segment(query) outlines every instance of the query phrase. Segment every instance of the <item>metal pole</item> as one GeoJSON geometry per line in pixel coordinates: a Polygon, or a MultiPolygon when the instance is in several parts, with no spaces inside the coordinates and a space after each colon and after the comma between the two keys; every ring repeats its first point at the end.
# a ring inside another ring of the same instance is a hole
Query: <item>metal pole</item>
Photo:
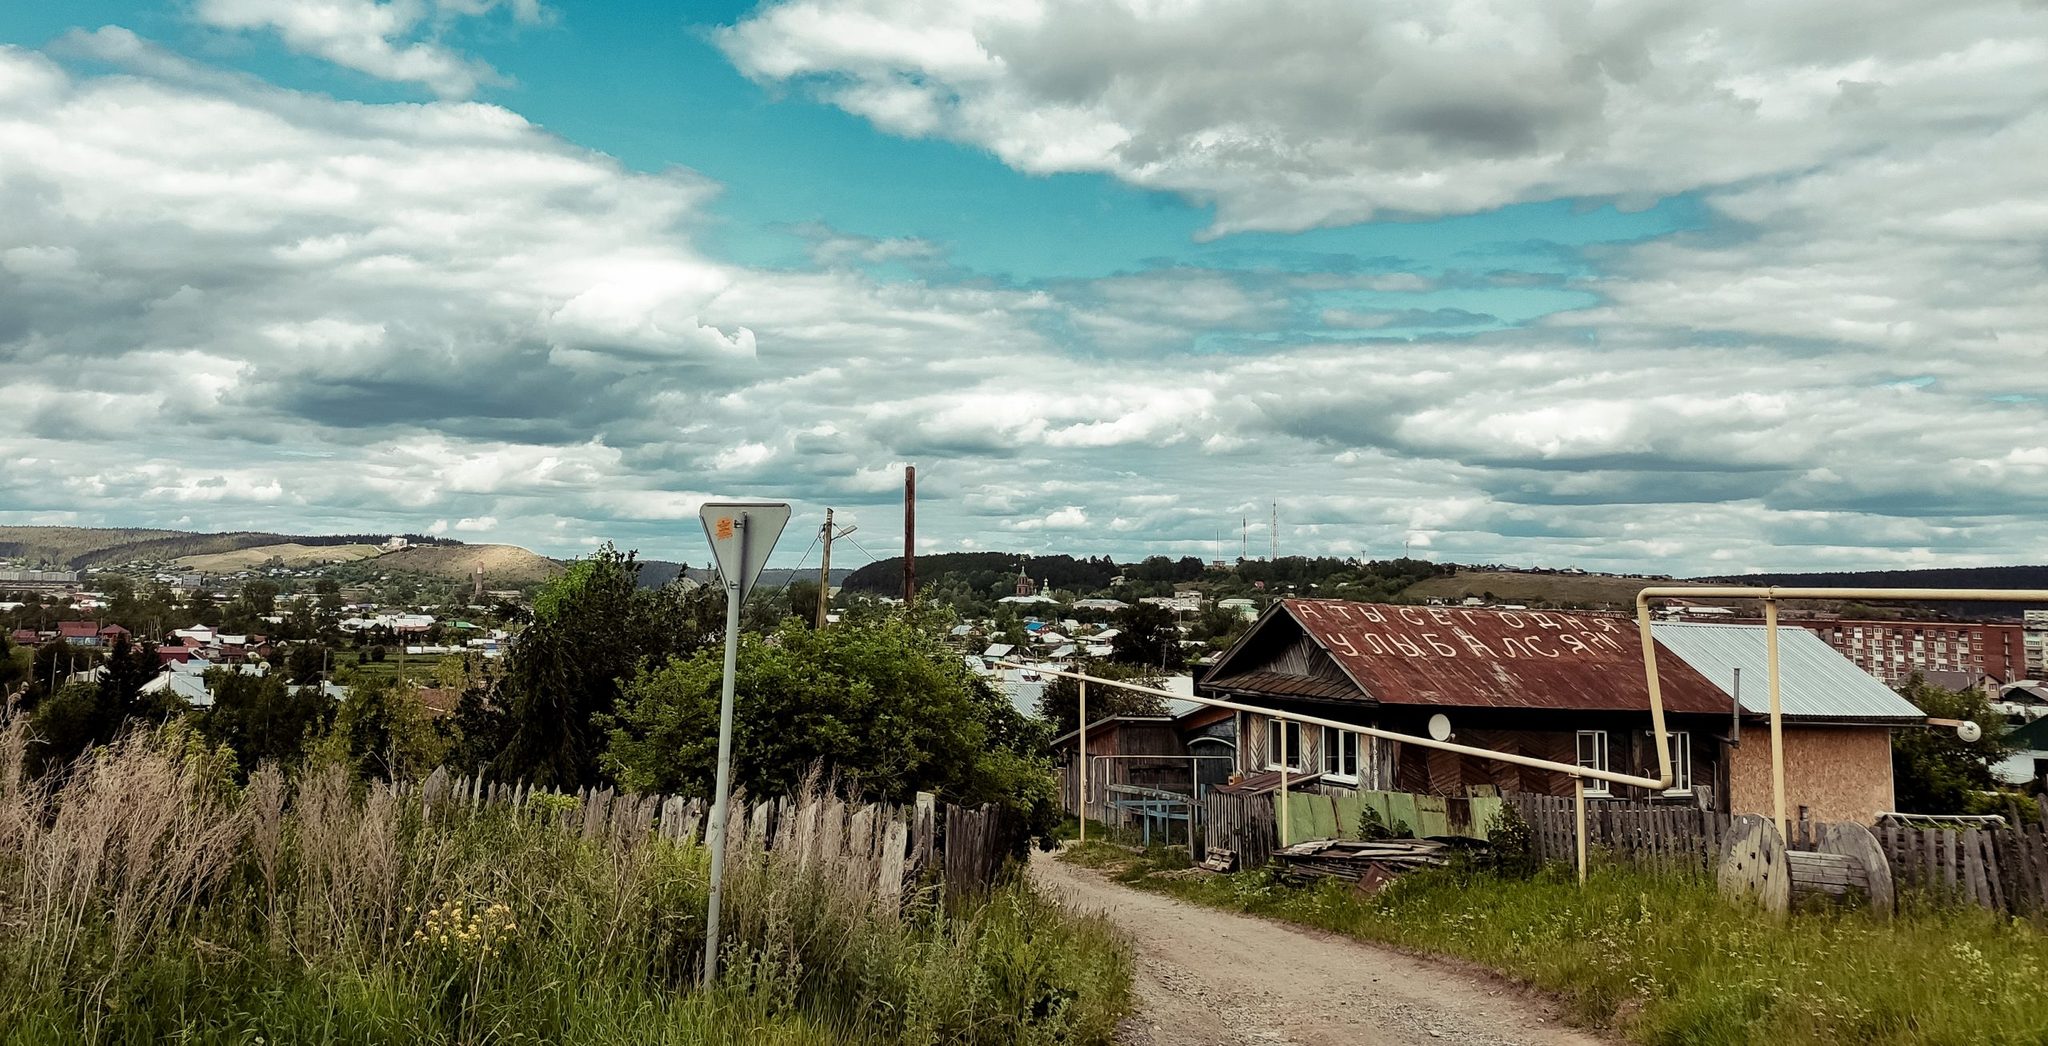
{"type": "Polygon", "coordinates": [[[1580,775],[1590,779],[1645,788],[1669,789],[1671,782],[1611,771],[1601,771],[1566,763],[1408,734],[1239,702],[1187,694],[1038,665],[1027,665],[1013,661],[998,661],[1002,667],[1026,669],[1043,674],[1089,681],[1115,688],[1213,707],[1283,719],[1306,726],[1323,727],[1438,750],[1448,751],[1516,765],[1548,770],[1568,775],[1580,775]]]}
{"type": "MultiPolygon", "coordinates": [[[[714,799],[708,830],[710,851],[709,890],[706,923],[706,937],[702,984],[708,988],[716,982],[719,952],[719,927],[730,793],[730,766],[734,718],[736,663],[740,629],[742,594],[739,579],[727,579],[727,627],[720,709],[720,729],[714,799]]],[[[747,563],[748,522],[746,513],[741,513],[737,522],[740,529],[740,563],[747,563]]]]}
{"type": "Polygon", "coordinates": [[[1276,718],[1270,721],[1270,728],[1279,731],[1278,743],[1280,758],[1279,763],[1280,783],[1277,803],[1278,819],[1277,833],[1280,846],[1284,848],[1288,845],[1287,819],[1288,815],[1288,754],[1287,737],[1285,731],[1286,722],[1276,718]]]}
{"type": "Polygon", "coordinates": [[[1657,659],[1649,603],[1639,599],[1637,613],[1641,642],[1646,668],[1646,680],[1651,709],[1653,731],[1659,762],[1658,782],[1653,789],[1659,791],[1670,788],[1675,783],[1664,719],[1659,676],[1656,667],[1657,659]]]}
{"type": "Polygon", "coordinates": [[[1766,631],[1766,644],[1770,725],[1773,814],[1781,840],[1789,843],[1786,790],[1781,711],[1777,601],[1767,597],[1763,602],[1766,631]]]}
{"type": "Polygon", "coordinates": [[[1086,843],[1086,823],[1088,816],[1089,783],[1088,770],[1089,754],[1087,748],[1087,679],[1079,680],[1079,753],[1080,765],[1079,788],[1079,842],[1086,843]]]}
{"type": "Polygon", "coordinates": [[[1579,777],[1574,777],[1576,830],[1576,858],[1577,878],[1580,885],[1584,886],[1587,875],[1586,802],[1584,779],[1579,777]]]}
{"type": "Polygon", "coordinates": [[[915,545],[915,466],[905,466],[904,518],[904,545],[903,570],[904,600],[906,607],[914,606],[916,598],[915,545]]]}
{"type": "Polygon", "coordinates": [[[828,507],[822,533],[823,555],[819,577],[819,590],[816,611],[816,629],[821,630],[826,627],[829,601],[829,576],[834,525],[833,520],[833,509],[828,507]]]}

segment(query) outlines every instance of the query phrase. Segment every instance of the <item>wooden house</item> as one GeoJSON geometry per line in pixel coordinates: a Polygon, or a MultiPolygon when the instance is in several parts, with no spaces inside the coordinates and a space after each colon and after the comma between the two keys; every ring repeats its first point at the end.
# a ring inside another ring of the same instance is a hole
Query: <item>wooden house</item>
{"type": "MultiPolygon", "coordinates": [[[[1432,718],[1442,716],[1457,743],[1598,769],[1654,777],[1657,769],[1638,627],[1630,619],[1577,613],[1381,605],[1318,599],[1277,600],[1216,664],[1203,683],[1204,694],[1417,736],[1428,736],[1432,718]]],[[[1479,787],[1557,795],[1572,794],[1570,775],[1328,729],[1306,729],[1254,713],[1239,713],[1238,769],[1247,775],[1278,769],[1284,756],[1291,772],[1314,776],[1322,786],[1454,795],[1479,787]]],[[[1673,732],[1674,788],[1655,795],[1589,781],[1588,793],[1691,803],[1726,792],[1725,748],[1734,710],[1728,696],[1680,659],[1660,649],[1659,668],[1668,728],[1673,732]]]]}

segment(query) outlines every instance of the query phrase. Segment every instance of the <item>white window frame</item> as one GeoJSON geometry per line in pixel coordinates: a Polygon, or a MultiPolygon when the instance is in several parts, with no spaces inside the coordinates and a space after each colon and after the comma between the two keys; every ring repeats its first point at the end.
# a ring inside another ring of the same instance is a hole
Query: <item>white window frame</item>
{"type": "MultiPolygon", "coordinates": [[[[1575,764],[1583,768],[1606,772],[1609,765],[1609,745],[1608,732],[1604,730],[1578,730],[1575,739],[1575,764]],[[1593,762],[1587,762],[1587,743],[1590,739],[1593,743],[1593,762]]],[[[1584,778],[1585,793],[1590,796],[1605,796],[1610,794],[1610,783],[1600,779],[1584,778]]]]}
{"type": "Polygon", "coordinates": [[[1321,728],[1321,762],[1322,774],[1325,779],[1357,785],[1361,774],[1361,734],[1325,726],[1321,728]],[[1345,757],[1348,752],[1349,773],[1345,772],[1345,757]]]}
{"type": "MultiPolygon", "coordinates": [[[[1671,755],[1673,772],[1673,787],[1661,793],[1667,796],[1688,796],[1693,794],[1692,759],[1692,746],[1689,732],[1673,731],[1668,734],[1672,741],[1671,755]]],[[[1654,739],[1654,731],[1650,736],[1654,739]]]]}
{"type": "Polygon", "coordinates": [[[1305,765],[1302,748],[1300,724],[1294,721],[1268,717],[1267,722],[1266,755],[1266,770],[1277,770],[1281,768],[1279,739],[1282,731],[1292,730],[1292,736],[1288,737],[1287,755],[1290,760],[1286,768],[1291,773],[1303,773],[1305,765]]]}

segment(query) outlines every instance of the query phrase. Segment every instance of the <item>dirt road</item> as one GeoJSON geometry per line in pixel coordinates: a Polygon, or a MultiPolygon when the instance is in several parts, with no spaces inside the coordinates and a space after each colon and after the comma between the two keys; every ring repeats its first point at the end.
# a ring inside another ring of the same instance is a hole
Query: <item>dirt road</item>
{"type": "Polygon", "coordinates": [[[1031,874],[1038,883],[1076,909],[1106,913],[1133,941],[1136,952],[1135,988],[1141,1011],[1125,1024],[1125,1046],[1397,1046],[1453,1043],[1498,1046],[1603,1046],[1604,1040],[1561,1025],[1550,1007],[1489,978],[1333,935],[1200,907],[1126,887],[1042,853],[1033,855],[1031,874]]]}

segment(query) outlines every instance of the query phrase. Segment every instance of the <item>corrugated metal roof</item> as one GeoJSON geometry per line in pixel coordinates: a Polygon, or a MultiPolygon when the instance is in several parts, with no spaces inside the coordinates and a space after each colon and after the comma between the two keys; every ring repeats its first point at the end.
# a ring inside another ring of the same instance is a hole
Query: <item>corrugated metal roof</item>
{"type": "Polygon", "coordinates": [[[1328,700],[1354,700],[1359,697],[1358,688],[1347,679],[1314,677],[1267,671],[1251,671],[1233,674],[1225,678],[1205,681],[1206,688],[1253,692],[1263,694],[1278,694],[1328,700]]]}
{"type": "MultiPolygon", "coordinates": [[[[1923,719],[1926,714],[1833,649],[1816,633],[1797,626],[1779,627],[1781,711],[1788,718],[1903,721],[1923,719]]],[[[1767,715],[1769,708],[1765,625],[1658,623],[1652,629],[1661,647],[1669,649],[1728,695],[1733,695],[1735,668],[1742,669],[1741,703],[1745,712],[1767,715]]]]}
{"type": "MultiPolygon", "coordinates": [[[[1370,698],[1389,705],[1632,711],[1648,711],[1649,704],[1638,628],[1630,619],[1551,611],[1516,611],[1367,604],[1336,600],[1288,599],[1279,604],[1370,698]]],[[[1727,698],[1700,674],[1666,650],[1658,660],[1664,707],[1670,712],[1727,713],[1727,698]]]]}

